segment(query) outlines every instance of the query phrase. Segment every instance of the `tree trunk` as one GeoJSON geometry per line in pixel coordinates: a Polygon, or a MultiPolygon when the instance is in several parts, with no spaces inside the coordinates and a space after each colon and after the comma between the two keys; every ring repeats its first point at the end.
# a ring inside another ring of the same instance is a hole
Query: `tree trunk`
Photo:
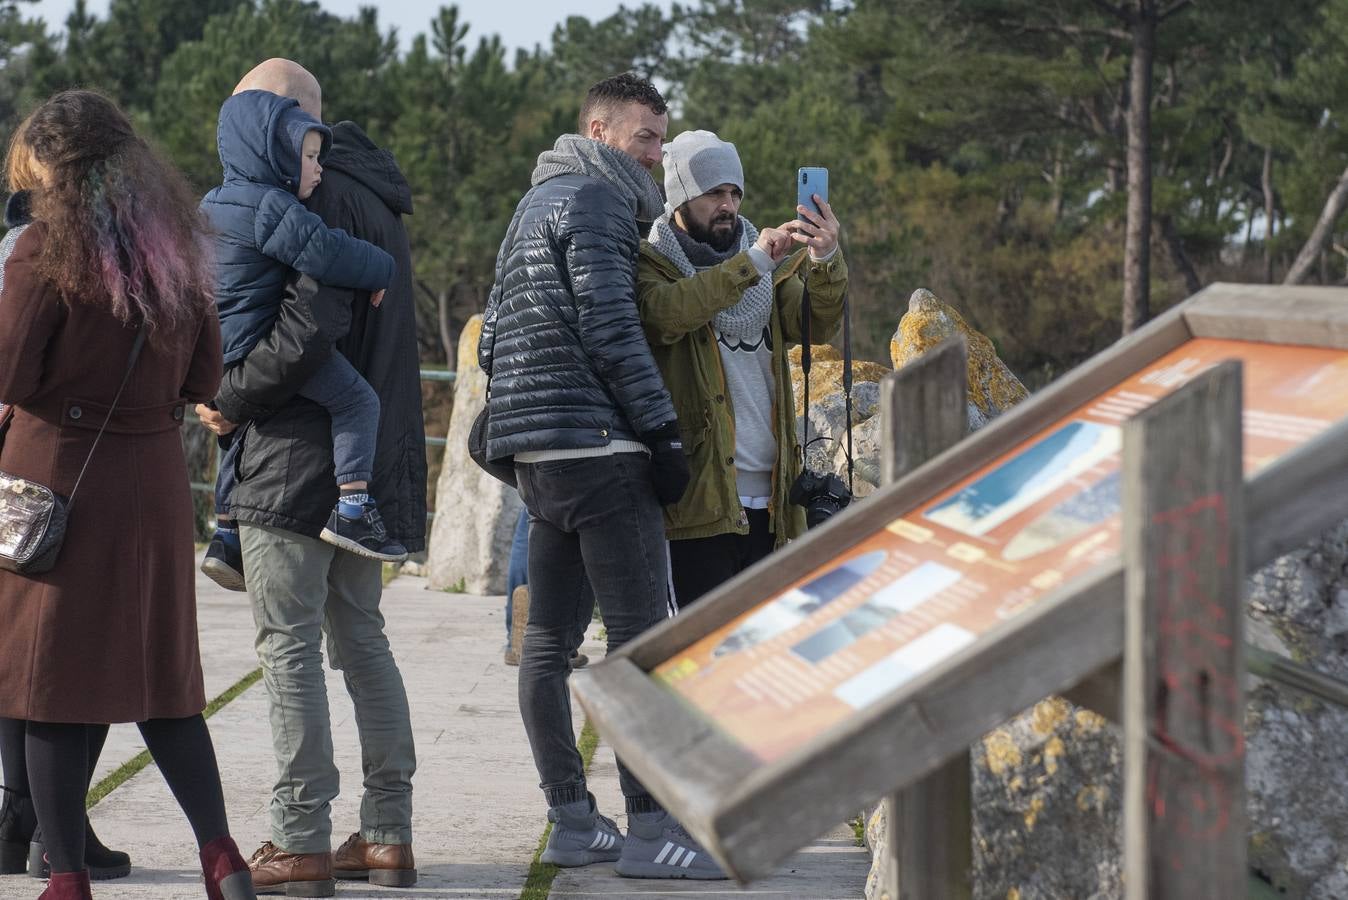
{"type": "Polygon", "coordinates": [[[1064,206],[1064,190],[1065,170],[1062,147],[1060,143],[1055,149],[1053,168],[1052,202],[1053,221],[1055,226],[1061,222],[1064,206]]]}
{"type": "Polygon", "coordinates": [[[1264,212],[1266,224],[1266,232],[1264,240],[1264,282],[1271,284],[1273,280],[1273,267],[1272,242],[1275,232],[1275,201],[1272,178],[1273,151],[1270,145],[1265,150],[1261,178],[1261,182],[1264,200],[1264,212]]]}
{"type": "Polygon", "coordinates": [[[1173,217],[1169,215],[1161,216],[1159,223],[1162,237],[1169,251],[1172,262],[1184,278],[1187,294],[1192,296],[1202,289],[1203,284],[1186,253],[1184,249],[1182,240],[1174,223],[1173,217]]]}
{"type": "Polygon", "coordinates": [[[1241,247],[1240,259],[1243,264],[1248,259],[1249,248],[1252,238],[1253,220],[1256,208],[1252,197],[1248,206],[1248,210],[1246,218],[1246,228],[1244,241],[1241,247]]]}
{"type": "Polygon", "coordinates": [[[438,292],[436,296],[438,324],[441,342],[445,355],[447,365],[451,367],[457,367],[457,350],[451,339],[449,308],[449,292],[442,287],[438,292]]]}
{"type": "Polygon", "coordinates": [[[1139,0],[1132,26],[1133,41],[1130,68],[1129,106],[1127,114],[1127,137],[1128,197],[1124,265],[1123,332],[1127,334],[1144,324],[1149,317],[1150,243],[1152,187],[1151,181],[1150,122],[1153,65],[1157,19],[1154,0],[1139,0]]]}
{"type": "Polygon", "coordinates": [[[1348,169],[1346,169],[1327,198],[1311,234],[1284,278],[1283,283],[1289,285],[1302,283],[1309,275],[1312,267],[1325,247],[1340,216],[1348,204],[1348,169]]]}

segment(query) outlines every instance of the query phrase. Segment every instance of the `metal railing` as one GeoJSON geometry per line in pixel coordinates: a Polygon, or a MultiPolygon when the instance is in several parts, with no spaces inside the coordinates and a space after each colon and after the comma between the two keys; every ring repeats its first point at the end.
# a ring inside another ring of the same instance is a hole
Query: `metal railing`
{"type": "Polygon", "coordinates": [[[1246,668],[1252,674],[1302,692],[1320,700],[1348,709],[1348,683],[1336,677],[1310,668],[1281,655],[1247,644],[1246,649],[1246,668]]]}

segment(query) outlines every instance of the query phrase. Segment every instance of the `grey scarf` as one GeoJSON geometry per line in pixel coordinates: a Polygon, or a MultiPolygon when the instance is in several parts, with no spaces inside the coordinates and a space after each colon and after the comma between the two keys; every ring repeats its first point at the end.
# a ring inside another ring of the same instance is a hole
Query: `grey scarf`
{"type": "Polygon", "coordinates": [[[632,207],[634,216],[639,220],[650,221],[660,214],[663,208],[663,199],[651,175],[635,160],[626,154],[603,143],[574,134],[559,136],[553,148],[540,154],[530,182],[536,186],[547,180],[563,175],[576,174],[603,179],[619,189],[632,207]]]}
{"type": "MultiPolygon", "coordinates": [[[[774,295],[773,279],[767,275],[745,290],[739,301],[732,306],[717,313],[713,320],[714,326],[719,333],[732,340],[756,341],[768,326],[774,295]]],[[[648,238],[652,247],[672,262],[686,276],[692,277],[698,272],[681,245],[671,220],[672,213],[665,213],[655,220],[648,238]]],[[[732,255],[748,250],[757,241],[758,231],[748,220],[741,216],[739,220],[740,241],[732,255]]]]}

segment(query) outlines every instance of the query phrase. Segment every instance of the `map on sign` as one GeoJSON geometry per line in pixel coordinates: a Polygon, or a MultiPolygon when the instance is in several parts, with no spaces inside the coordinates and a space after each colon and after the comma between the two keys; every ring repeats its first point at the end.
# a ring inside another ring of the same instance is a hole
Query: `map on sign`
{"type": "Polygon", "coordinates": [[[1348,351],[1237,341],[1194,338],[1017,446],[972,475],[900,517],[829,564],[658,665],[650,674],[764,761],[774,761],[973,643],[979,635],[1021,612],[1068,581],[1084,576],[1118,556],[1121,549],[1121,423],[1210,367],[1229,358],[1244,362],[1244,449],[1247,474],[1257,471],[1348,415],[1348,351]]]}

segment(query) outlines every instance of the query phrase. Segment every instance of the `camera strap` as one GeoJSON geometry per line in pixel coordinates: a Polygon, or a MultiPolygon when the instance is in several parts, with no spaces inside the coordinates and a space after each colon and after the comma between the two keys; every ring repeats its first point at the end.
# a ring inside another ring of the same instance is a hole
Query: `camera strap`
{"type": "MultiPolygon", "coordinates": [[[[843,320],[843,385],[845,408],[846,453],[848,474],[847,483],[849,492],[853,489],[853,476],[852,391],[853,381],[849,294],[845,289],[842,300],[843,320]]],[[[800,445],[801,463],[804,467],[808,445],[813,442],[810,438],[809,411],[811,356],[811,302],[807,279],[803,284],[801,311],[801,366],[803,378],[803,407],[805,421],[800,445]]]]}

